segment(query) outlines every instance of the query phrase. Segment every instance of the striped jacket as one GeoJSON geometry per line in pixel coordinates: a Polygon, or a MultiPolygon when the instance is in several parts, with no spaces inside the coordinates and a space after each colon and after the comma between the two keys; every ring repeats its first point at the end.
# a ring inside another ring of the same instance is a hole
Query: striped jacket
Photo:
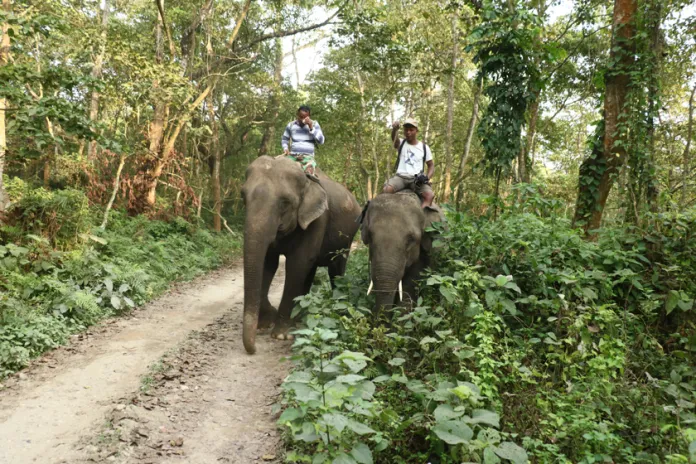
{"type": "Polygon", "coordinates": [[[296,120],[288,124],[283,134],[281,143],[283,149],[288,149],[289,140],[292,140],[290,152],[307,155],[314,155],[315,148],[315,144],[324,144],[325,138],[318,122],[313,121],[313,129],[310,131],[308,126],[301,127],[296,120]]]}

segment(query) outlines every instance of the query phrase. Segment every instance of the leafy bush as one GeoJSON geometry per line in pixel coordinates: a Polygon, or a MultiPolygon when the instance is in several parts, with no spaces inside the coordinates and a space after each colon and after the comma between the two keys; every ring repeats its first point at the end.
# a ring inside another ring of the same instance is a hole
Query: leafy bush
{"type": "Polygon", "coordinates": [[[81,190],[71,189],[49,191],[42,188],[34,189],[27,188],[23,183],[13,182],[11,193],[14,202],[9,210],[10,222],[17,226],[13,229],[5,229],[5,234],[10,233],[10,240],[22,240],[18,233],[29,233],[46,238],[51,244],[64,247],[71,242],[77,241],[79,236],[87,232],[91,226],[90,215],[87,197],[81,190]]]}
{"type": "Polygon", "coordinates": [[[29,233],[21,245],[9,243],[0,246],[0,378],[27,365],[30,359],[65,342],[70,334],[79,331],[105,317],[114,315],[144,303],[164,291],[172,281],[192,278],[220,265],[232,258],[239,247],[239,241],[229,235],[216,235],[182,220],[165,223],[141,217],[129,217],[114,211],[109,230],[85,235],[87,241],[71,251],[55,251],[47,239],[29,233]]]}
{"type": "Polygon", "coordinates": [[[534,192],[524,192],[519,203],[496,220],[448,211],[449,229],[437,244],[441,265],[421,282],[421,299],[411,313],[395,308],[390,326],[373,326],[371,316],[372,298],[365,295],[369,277],[364,249],[352,255],[348,273],[333,292],[326,285],[300,300],[296,311],[302,312],[305,329],[299,331],[294,347],[297,366],[284,385],[286,409],[280,419],[291,450],[287,455],[289,462],[382,462],[396,463],[527,462],[692,462],[696,457],[696,338],[693,319],[696,275],[693,213],[650,217],[657,226],[647,233],[633,227],[606,230],[597,242],[585,242],[566,220],[553,216],[554,203],[542,201],[534,192]]]}

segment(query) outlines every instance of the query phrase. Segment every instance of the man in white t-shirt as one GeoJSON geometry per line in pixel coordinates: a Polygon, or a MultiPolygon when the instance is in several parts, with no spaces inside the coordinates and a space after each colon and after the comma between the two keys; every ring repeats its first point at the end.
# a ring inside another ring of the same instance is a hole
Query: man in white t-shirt
{"type": "Polygon", "coordinates": [[[398,138],[398,131],[400,127],[400,121],[392,123],[392,134],[393,146],[399,152],[395,169],[397,173],[384,184],[383,193],[395,193],[407,188],[415,192],[421,198],[422,207],[431,206],[434,198],[434,193],[430,184],[430,179],[434,172],[434,165],[430,148],[423,142],[417,141],[418,126],[416,120],[408,118],[403,123],[405,140],[398,138]],[[424,172],[427,165],[427,174],[424,172]]]}

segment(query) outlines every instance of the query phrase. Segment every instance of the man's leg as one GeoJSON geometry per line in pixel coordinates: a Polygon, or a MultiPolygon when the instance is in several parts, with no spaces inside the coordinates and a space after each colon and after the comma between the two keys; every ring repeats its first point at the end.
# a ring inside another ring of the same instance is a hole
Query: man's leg
{"type": "Polygon", "coordinates": [[[407,186],[406,180],[398,176],[394,176],[388,180],[384,185],[383,189],[383,193],[391,194],[396,193],[406,188],[407,186]]]}
{"type": "Polygon", "coordinates": [[[416,188],[416,192],[421,199],[421,205],[423,208],[427,206],[431,206],[434,199],[434,193],[431,186],[427,184],[423,184],[416,188]]]}

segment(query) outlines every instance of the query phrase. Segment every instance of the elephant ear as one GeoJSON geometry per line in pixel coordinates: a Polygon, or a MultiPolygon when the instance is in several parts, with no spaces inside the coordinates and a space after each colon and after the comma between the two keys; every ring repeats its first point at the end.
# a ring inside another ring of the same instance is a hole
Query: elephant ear
{"type": "Polygon", "coordinates": [[[363,210],[359,218],[361,233],[361,240],[365,245],[369,244],[369,234],[368,229],[369,225],[368,218],[368,214],[367,214],[370,202],[368,201],[363,210]]]}
{"type": "Polygon", "coordinates": [[[426,232],[425,230],[429,228],[433,223],[438,222],[445,223],[445,219],[444,215],[438,206],[426,207],[423,209],[425,216],[424,232],[421,241],[421,247],[425,253],[431,253],[433,240],[436,238],[437,232],[426,232]]]}
{"type": "Polygon", "coordinates": [[[308,180],[306,185],[299,208],[298,215],[298,223],[303,230],[306,230],[309,225],[328,210],[328,197],[325,190],[317,183],[308,180]]]}

